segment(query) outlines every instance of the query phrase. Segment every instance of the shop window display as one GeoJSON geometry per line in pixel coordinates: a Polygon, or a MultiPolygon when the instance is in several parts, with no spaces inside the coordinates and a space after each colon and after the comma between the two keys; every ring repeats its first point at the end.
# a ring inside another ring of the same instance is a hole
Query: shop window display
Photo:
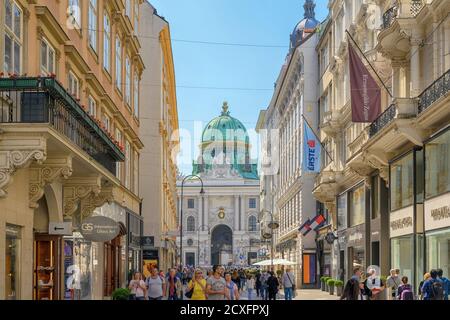
{"type": "Polygon", "coordinates": [[[8,225],[6,227],[6,241],[5,246],[6,250],[5,263],[5,298],[8,300],[15,300],[20,298],[19,290],[20,276],[19,270],[20,262],[20,244],[21,238],[20,231],[20,227],[8,225]]]}
{"type": "Polygon", "coordinates": [[[58,237],[46,236],[42,236],[36,235],[34,243],[34,300],[54,300],[58,299],[58,248],[59,244],[58,237]]]}
{"type": "Polygon", "coordinates": [[[427,270],[430,270],[434,268],[439,268],[443,270],[444,276],[449,277],[450,273],[450,230],[448,229],[432,232],[427,233],[426,237],[427,255],[427,270]]]}
{"type": "Polygon", "coordinates": [[[409,235],[391,239],[391,268],[399,268],[402,276],[407,276],[412,282],[414,271],[414,235],[409,235]]]}
{"type": "Polygon", "coordinates": [[[363,184],[362,186],[358,187],[351,191],[350,196],[350,226],[355,226],[364,223],[365,219],[365,188],[363,184]]]}

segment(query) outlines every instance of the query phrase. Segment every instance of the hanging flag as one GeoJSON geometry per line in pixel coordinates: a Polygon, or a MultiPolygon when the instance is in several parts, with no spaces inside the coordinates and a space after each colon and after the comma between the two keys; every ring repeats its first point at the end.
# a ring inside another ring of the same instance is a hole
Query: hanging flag
{"type": "Polygon", "coordinates": [[[373,122],[381,113],[381,89],[361,60],[356,52],[351,45],[348,46],[349,56],[349,64],[350,80],[351,96],[352,118],[352,122],[364,122],[362,123],[373,122]]]}
{"type": "Polygon", "coordinates": [[[320,172],[320,158],[321,144],[320,142],[304,118],[303,125],[304,130],[303,157],[303,171],[308,172],[316,172],[316,173],[320,172]]]}
{"type": "Polygon", "coordinates": [[[325,219],[326,220],[322,214],[320,214],[311,220],[310,227],[312,230],[316,231],[325,223],[325,219]]]}
{"type": "Polygon", "coordinates": [[[305,223],[300,226],[299,231],[300,232],[301,232],[303,236],[305,236],[311,231],[310,224],[311,222],[309,218],[305,223]]]}

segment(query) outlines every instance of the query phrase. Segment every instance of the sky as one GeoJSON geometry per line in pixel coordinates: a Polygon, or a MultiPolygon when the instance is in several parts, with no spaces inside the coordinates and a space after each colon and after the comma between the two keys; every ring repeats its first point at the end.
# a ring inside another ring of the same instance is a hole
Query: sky
{"type": "MultiPolygon", "coordinates": [[[[272,97],[274,85],[289,48],[289,37],[296,24],[303,19],[304,12],[303,8],[304,0],[150,0],[151,4],[156,8],[159,15],[164,17],[170,24],[177,90],[177,102],[181,140],[181,152],[178,158],[179,171],[185,174],[190,174],[192,170],[191,161],[198,156],[198,145],[203,127],[213,118],[221,114],[223,101],[228,101],[230,114],[241,121],[249,131],[252,145],[258,145],[253,133],[260,110],[266,109],[272,97]],[[222,45],[213,44],[209,42],[222,43],[222,45]]],[[[323,22],[328,12],[327,6],[328,0],[316,0],[316,19],[323,22]]],[[[252,151],[252,158],[257,157],[258,151],[255,146],[252,151]]]]}

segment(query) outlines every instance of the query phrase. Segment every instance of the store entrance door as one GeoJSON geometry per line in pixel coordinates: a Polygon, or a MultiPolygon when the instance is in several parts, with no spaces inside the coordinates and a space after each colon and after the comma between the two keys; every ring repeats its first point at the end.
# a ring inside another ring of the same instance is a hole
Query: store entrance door
{"type": "Polygon", "coordinates": [[[114,239],[104,244],[104,296],[108,297],[112,295],[113,291],[117,288],[119,288],[122,281],[122,272],[121,255],[122,249],[121,240],[121,236],[119,236],[114,239]]]}
{"type": "Polygon", "coordinates": [[[57,236],[41,235],[35,235],[34,246],[33,294],[33,300],[59,300],[59,276],[60,246],[61,238],[57,236]]]}

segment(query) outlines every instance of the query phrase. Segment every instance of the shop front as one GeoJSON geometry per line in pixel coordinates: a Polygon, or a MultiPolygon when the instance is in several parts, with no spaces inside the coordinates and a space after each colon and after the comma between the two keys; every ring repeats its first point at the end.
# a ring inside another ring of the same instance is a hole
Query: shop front
{"type": "Polygon", "coordinates": [[[367,238],[366,233],[366,202],[367,191],[364,183],[361,183],[341,194],[337,198],[338,224],[338,248],[339,254],[337,254],[339,268],[337,278],[346,280],[352,276],[354,267],[358,267],[365,271],[368,265],[368,255],[369,251],[366,242],[367,238]]]}
{"type": "Polygon", "coordinates": [[[450,127],[445,130],[425,143],[425,194],[424,213],[426,253],[426,270],[438,268],[443,270],[444,276],[449,277],[450,271],[450,127]]]}
{"type": "Polygon", "coordinates": [[[137,214],[127,210],[127,219],[128,241],[128,281],[132,279],[133,274],[136,272],[142,272],[142,258],[141,239],[143,232],[143,222],[142,217],[137,214]]]}
{"type": "Polygon", "coordinates": [[[390,208],[389,221],[391,258],[390,259],[390,268],[399,269],[401,276],[407,276],[413,288],[417,291],[417,286],[423,277],[424,269],[424,255],[423,216],[424,212],[423,199],[423,149],[414,149],[395,159],[390,163],[390,208]]]}

